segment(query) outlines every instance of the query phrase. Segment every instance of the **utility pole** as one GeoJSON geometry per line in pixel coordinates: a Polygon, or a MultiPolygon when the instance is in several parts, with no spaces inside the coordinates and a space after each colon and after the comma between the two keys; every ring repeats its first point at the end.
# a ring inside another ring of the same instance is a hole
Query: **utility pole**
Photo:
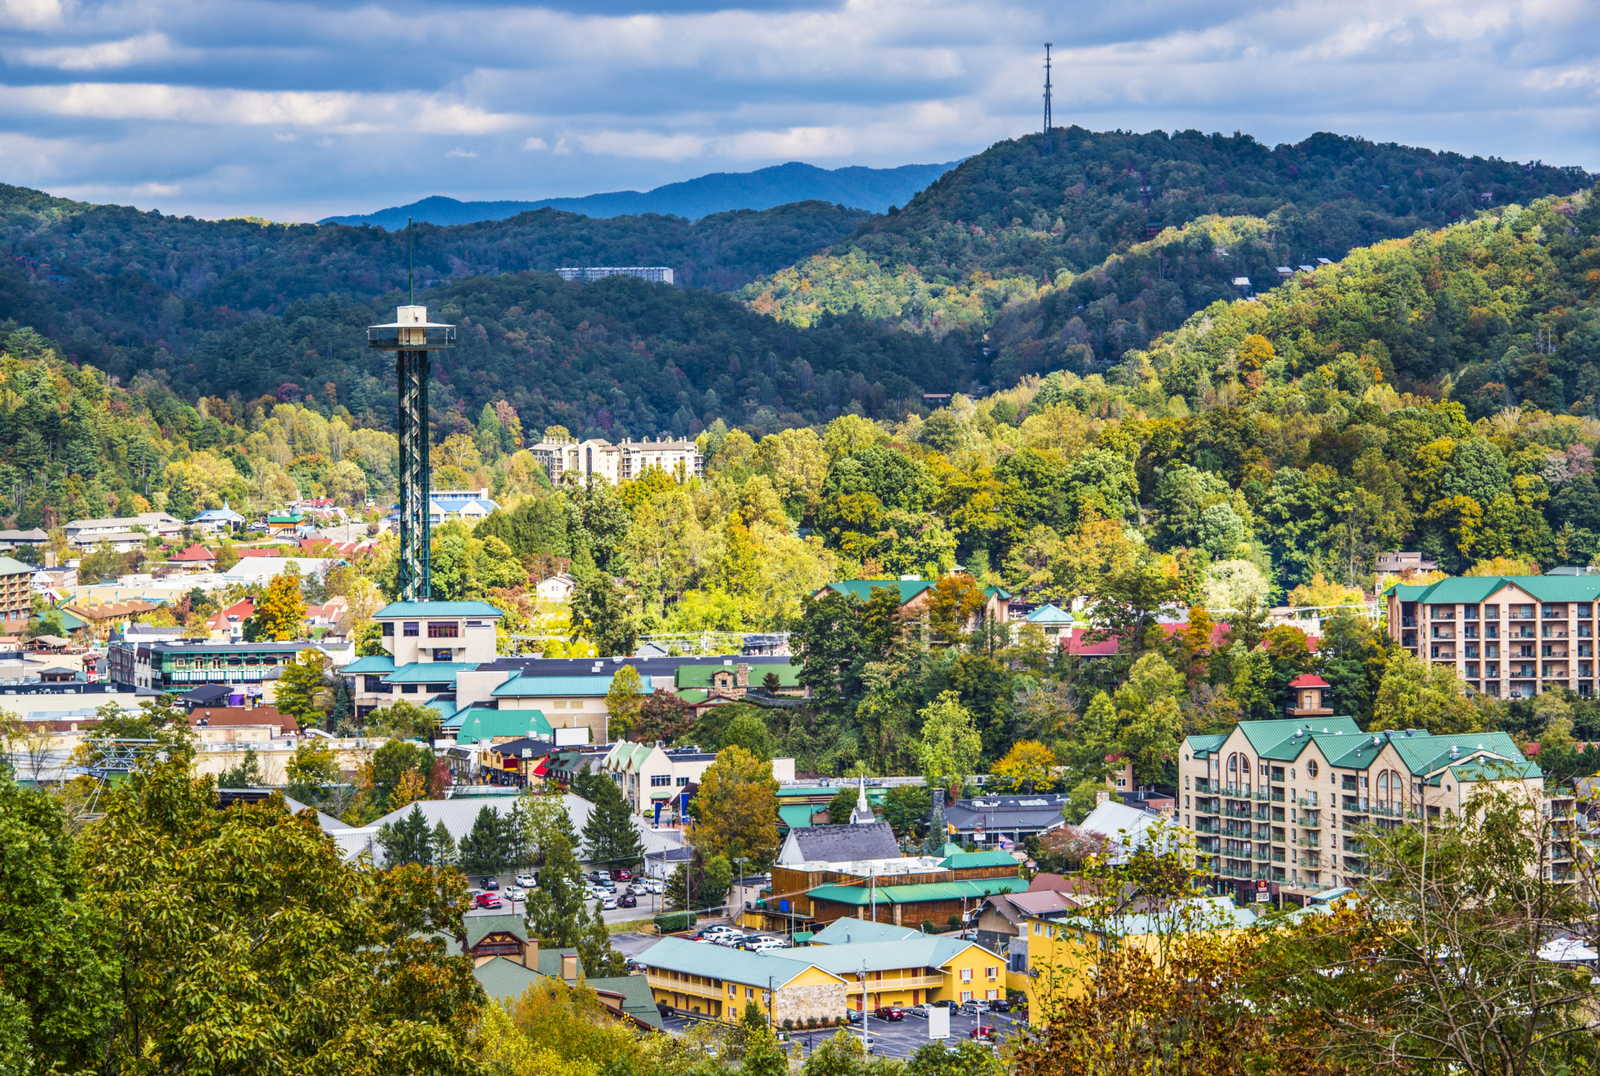
{"type": "Polygon", "coordinates": [[[1043,155],[1048,156],[1053,154],[1052,123],[1052,95],[1050,50],[1053,44],[1045,43],[1046,53],[1045,62],[1046,78],[1043,97],[1044,101],[1044,132],[1043,155]]]}

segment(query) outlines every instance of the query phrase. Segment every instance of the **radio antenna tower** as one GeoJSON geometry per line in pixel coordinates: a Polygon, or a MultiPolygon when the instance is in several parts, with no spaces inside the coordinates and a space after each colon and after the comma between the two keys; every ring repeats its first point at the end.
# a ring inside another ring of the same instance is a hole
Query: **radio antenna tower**
{"type": "Polygon", "coordinates": [[[1046,53],[1045,63],[1046,77],[1043,96],[1044,102],[1044,130],[1043,155],[1053,155],[1052,126],[1052,108],[1051,60],[1050,55],[1051,43],[1045,43],[1046,53]]]}
{"type": "Polygon", "coordinates": [[[428,387],[431,372],[430,351],[452,348],[455,343],[454,325],[430,323],[425,307],[415,305],[411,226],[408,220],[408,305],[397,308],[396,322],[368,327],[369,348],[395,351],[398,388],[399,484],[399,561],[398,588],[400,601],[426,601],[431,599],[431,492],[428,387]]]}

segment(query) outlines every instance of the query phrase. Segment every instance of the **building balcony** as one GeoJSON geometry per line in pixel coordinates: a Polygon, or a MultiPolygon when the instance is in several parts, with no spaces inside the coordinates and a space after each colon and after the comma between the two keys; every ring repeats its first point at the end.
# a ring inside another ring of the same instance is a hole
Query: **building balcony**
{"type": "Polygon", "coordinates": [[[1210,821],[1202,819],[1196,821],[1193,827],[1194,831],[1198,833],[1211,834],[1217,834],[1221,832],[1221,828],[1219,823],[1215,821],[1210,821]]]}
{"type": "Polygon", "coordinates": [[[1219,791],[1212,783],[1209,779],[1196,779],[1195,784],[1195,792],[1201,794],[1210,794],[1219,791]]]}
{"type": "Polygon", "coordinates": [[[1252,811],[1248,808],[1226,805],[1221,808],[1221,813],[1224,817],[1242,819],[1250,819],[1252,816],[1252,811]]]}

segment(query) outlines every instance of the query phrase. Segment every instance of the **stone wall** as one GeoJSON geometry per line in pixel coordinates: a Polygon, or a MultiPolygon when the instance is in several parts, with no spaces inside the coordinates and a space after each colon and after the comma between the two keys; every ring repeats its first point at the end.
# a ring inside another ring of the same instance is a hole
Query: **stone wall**
{"type": "Polygon", "coordinates": [[[773,1020],[780,1027],[785,1019],[801,1022],[811,1017],[836,1019],[842,1017],[847,1007],[847,987],[841,982],[823,984],[786,986],[779,988],[774,999],[773,1020]]]}

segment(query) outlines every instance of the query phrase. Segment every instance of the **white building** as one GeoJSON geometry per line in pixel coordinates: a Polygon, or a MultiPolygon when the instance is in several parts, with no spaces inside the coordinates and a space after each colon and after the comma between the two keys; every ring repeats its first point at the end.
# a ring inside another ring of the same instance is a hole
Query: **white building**
{"type": "Polygon", "coordinates": [[[125,544],[138,527],[143,533],[136,536],[134,545],[127,545],[129,550],[145,537],[170,537],[178,535],[184,526],[183,522],[164,512],[150,512],[128,517],[111,517],[70,521],[63,526],[64,534],[70,543],[81,548],[93,548],[99,541],[116,539],[113,544],[125,544]]]}
{"type": "Polygon", "coordinates": [[[616,445],[602,439],[578,440],[544,440],[530,447],[530,451],[545,468],[552,481],[559,481],[563,473],[574,472],[582,477],[599,476],[613,484],[638,477],[650,468],[657,468],[681,481],[703,475],[703,462],[696,443],[691,440],[646,440],[626,441],[616,445]]]}
{"type": "Polygon", "coordinates": [[[577,580],[567,573],[560,573],[538,583],[535,588],[537,597],[540,601],[555,602],[559,603],[568,601],[576,590],[577,580]]]}

